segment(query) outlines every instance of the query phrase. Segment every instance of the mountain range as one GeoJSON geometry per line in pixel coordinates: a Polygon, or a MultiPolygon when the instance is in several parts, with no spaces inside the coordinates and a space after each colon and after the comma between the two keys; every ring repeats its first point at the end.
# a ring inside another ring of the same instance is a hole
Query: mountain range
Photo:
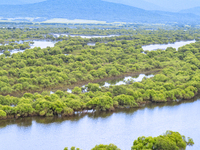
{"type": "MultiPolygon", "coordinates": [[[[103,0],[110,2],[123,4],[140,8],[147,10],[158,10],[165,11],[178,12],[181,10],[193,8],[199,6],[200,6],[200,1],[198,0],[138,0],[103,0]]],[[[0,0],[0,5],[19,5],[35,3],[41,2],[47,0],[0,0]]]]}
{"type": "Polygon", "coordinates": [[[193,7],[195,8],[185,9],[180,11],[180,13],[191,13],[197,15],[199,15],[200,17],[200,7],[193,7]]]}
{"type": "Polygon", "coordinates": [[[48,0],[41,2],[32,4],[16,5],[0,5],[0,11],[1,9],[0,17],[4,18],[11,18],[28,17],[35,18],[40,17],[46,20],[56,18],[63,18],[72,20],[75,19],[94,20],[112,22],[117,22],[140,23],[174,23],[174,22],[191,24],[199,22],[200,18],[198,15],[189,13],[180,13],[161,11],[154,11],[146,10],[135,7],[122,4],[116,3],[100,0],[48,0]]]}
{"type": "Polygon", "coordinates": [[[163,10],[167,11],[169,9],[162,7],[164,6],[159,6],[153,3],[148,2],[144,0],[138,0],[140,1],[136,0],[104,0],[104,1],[116,3],[122,4],[135,7],[140,8],[146,10],[160,10],[164,11],[163,10]]]}

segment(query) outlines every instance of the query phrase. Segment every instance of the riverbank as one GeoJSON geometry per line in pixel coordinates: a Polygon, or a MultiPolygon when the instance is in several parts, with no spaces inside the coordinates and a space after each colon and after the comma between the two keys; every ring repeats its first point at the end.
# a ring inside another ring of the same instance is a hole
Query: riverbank
{"type": "MultiPolygon", "coordinates": [[[[62,111],[58,112],[54,114],[48,115],[48,113],[45,117],[45,114],[41,113],[42,112],[38,113],[37,114],[36,110],[32,111],[32,113],[28,112],[23,115],[17,114],[9,115],[2,117],[1,115],[0,120],[18,119],[20,118],[35,117],[47,118],[56,117],[73,117],[80,114],[85,114],[98,113],[105,112],[105,113],[109,112],[113,112],[121,110],[128,110],[134,108],[136,109],[148,107],[150,105],[155,105],[160,104],[165,106],[166,105],[172,102],[178,104],[185,101],[190,101],[196,99],[198,98],[196,97],[200,97],[200,91],[197,93],[195,93],[195,96],[189,99],[179,99],[175,100],[169,99],[166,101],[153,101],[151,100],[134,103],[136,104],[134,106],[130,106],[126,105],[127,106],[113,104],[113,106],[108,109],[103,110],[99,109],[99,107],[87,109],[78,110],[74,110],[71,108],[67,108],[62,111]]],[[[28,107],[25,109],[29,109],[28,107]]],[[[14,111],[12,110],[11,110],[9,111],[14,111]]],[[[13,106],[12,108],[14,108],[13,106]]]]}

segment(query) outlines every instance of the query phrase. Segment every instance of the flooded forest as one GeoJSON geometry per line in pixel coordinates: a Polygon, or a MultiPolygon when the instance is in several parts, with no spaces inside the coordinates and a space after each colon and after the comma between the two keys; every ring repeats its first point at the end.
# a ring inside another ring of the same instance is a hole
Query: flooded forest
{"type": "MultiPolygon", "coordinates": [[[[124,25],[114,24],[43,24],[1,24],[0,33],[0,140],[3,144],[0,149],[37,149],[38,145],[42,149],[65,149],[78,147],[88,150],[94,146],[93,150],[99,150],[100,148],[116,150],[123,149],[139,150],[142,142],[138,137],[147,136],[146,141],[154,141],[153,144],[159,149],[159,140],[169,140],[171,136],[178,139],[180,144],[171,144],[171,149],[182,148],[192,149],[200,147],[198,140],[199,127],[200,87],[200,30],[198,26],[193,27],[172,25],[161,25],[129,24],[124,25]],[[183,138],[178,132],[192,138],[183,138]]],[[[146,149],[150,149],[151,145],[146,145],[146,149]]]]}

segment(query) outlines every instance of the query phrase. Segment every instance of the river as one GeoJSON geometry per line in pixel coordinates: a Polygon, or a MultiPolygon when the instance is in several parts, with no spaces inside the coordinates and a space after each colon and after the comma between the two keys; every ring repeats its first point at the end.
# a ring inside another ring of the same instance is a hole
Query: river
{"type": "Polygon", "coordinates": [[[157,136],[164,133],[167,130],[177,131],[186,136],[186,137],[191,136],[196,144],[192,147],[188,147],[187,150],[198,150],[200,147],[199,139],[200,127],[200,115],[200,99],[196,99],[194,100],[178,102],[173,102],[161,104],[150,104],[143,108],[135,108],[119,110],[115,112],[98,112],[87,114],[80,114],[73,117],[59,118],[42,118],[38,117],[28,118],[23,118],[16,120],[6,120],[0,121],[0,133],[1,149],[4,150],[18,149],[23,150],[34,150],[38,149],[43,150],[63,150],[67,145],[68,147],[75,146],[85,150],[89,150],[97,144],[106,144],[113,143],[123,150],[127,150],[131,149],[132,144],[135,139],[140,136],[157,136]]]}

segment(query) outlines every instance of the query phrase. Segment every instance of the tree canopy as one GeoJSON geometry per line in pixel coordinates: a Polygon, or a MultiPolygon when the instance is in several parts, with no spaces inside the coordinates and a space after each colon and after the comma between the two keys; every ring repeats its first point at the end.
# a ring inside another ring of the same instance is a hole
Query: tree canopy
{"type": "MultiPolygon", "coordinates": [[[[144,137],[146,136],[138,137],[133,143],[133,147],[132,145],[131,150],[185,150],[186,148],[186,146],[193,146],[194,144],[194,143],[193,139],[188,137],[188,140],[186,140],[185,136],[180,134],[179,132],[170,131],[166,131],[166,133],[162,135],[160,135],[156,137],[144,137]]],[[[107,145],[99,144],[101,145],[97,145],[93,148],[90,150],[120,150],[116,145],[112,144],[107,145]]],[[[71,150],[75,150],[75,149],[75,147],[72,147],[71,150]]],[[[68,150],[67,146],[64,150],[68,150]]],[[[76,149],[77,150],[79,150],[79,148],[76,149]]]]}

